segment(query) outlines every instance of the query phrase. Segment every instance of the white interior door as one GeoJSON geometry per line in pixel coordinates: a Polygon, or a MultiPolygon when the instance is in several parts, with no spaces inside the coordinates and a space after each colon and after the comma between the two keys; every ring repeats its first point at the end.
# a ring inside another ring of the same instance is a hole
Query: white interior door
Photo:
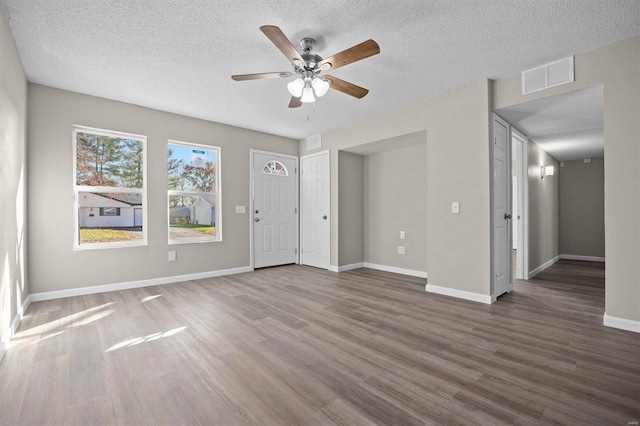
{"type": "Polygon", "coordinates": [[[260,152],[252,152],[253,246],[254,268],[296,263],[297,258],[298,223],[297,216],[297,161],[296,157],[260,152]]]}
{"type": "Polygon", "coordinates": [[[329,151],[302,157],[301,162],[301,221],[302,225],[301,240],[301,264],[327,269],[329,265],[330,233],[330,182],[329,151]]]}
{"type": "Polygon", "coordinates": [[[509,126],[505,121],[494,115],[493,128],[493,136],[494,140],[493,151],[493,230],[494,244],[493,261],[494,275],[493,297],[497,297],[508,291],[511,280],[511,265],[510,216],[509,192],[511,184],[510,169],[510,147],[509,126]]]}
{"type": "Polygon", "coordinates": [[[525,225],[527,210],[525,207],[526,182],[527,176],[526,172],[527,168],[526,155],[527,157],[525,142],[522,138],[517,136],[512,128],[512,157],[515,170],[511,173],[514,177],[514,182],[512,188],[512,197],[513,201],[512,218],[513,225],[512,229],[513,237],[513,244],[512,248],[516,250],[516,256],[515,279],[526,279],[524,272],[525,270],[525,260],[526,246],[525,225]]]}

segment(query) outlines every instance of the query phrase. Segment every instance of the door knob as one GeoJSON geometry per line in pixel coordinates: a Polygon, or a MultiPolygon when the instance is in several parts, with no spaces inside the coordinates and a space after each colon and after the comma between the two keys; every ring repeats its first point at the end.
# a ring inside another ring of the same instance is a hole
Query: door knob
{"type": "Polygon", "coordinates": [[[255,218],[254,220],[255,222],[259,222],[260,220],[260,218],[255,218]]]}
{"type": "Polygon", "coordinates": [[[511,214],[505,213],[504,216],[505,220],[510,220],[512,218],[511,214]]]}
{"type": "Polygon", "coordinates": [[[323,215],[322,218],[322,219],[326,220],[327,219],[327,215],[323,215]]]}
{"type": "Polygon", "coordinates": [[[256,209],[255,212],[257,215],[259,212],[259,210],[256,209]]]}

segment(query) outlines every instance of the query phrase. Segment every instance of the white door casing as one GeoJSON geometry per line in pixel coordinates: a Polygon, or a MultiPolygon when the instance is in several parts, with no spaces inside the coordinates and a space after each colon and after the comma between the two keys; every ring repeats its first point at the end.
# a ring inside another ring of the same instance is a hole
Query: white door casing
{"type": "Polygon", "coordinates": [[[493,233],[493,269],[494,273],[492,295],[494,299],[510,290],[511,278],[511,244],[510,195],[511,178],[510,167],[511,158],[510,151],[509,124],[494,114],[493,127],[493,233]]]}
{"type": "Polygon", "coordinates": [[[252,227],[253,267],[256,268],[296,263],[297,259],[298,225],[297,202],[297,157],[285,155],[252,150],[252,227]]]}
{"type": "Polygon", "coordinates": [[[300,263],[307,265],[325,269],[329,268],[330,244],[330,161],[329,150],[319,153],[301,157],[301,248],[300,263]]]}

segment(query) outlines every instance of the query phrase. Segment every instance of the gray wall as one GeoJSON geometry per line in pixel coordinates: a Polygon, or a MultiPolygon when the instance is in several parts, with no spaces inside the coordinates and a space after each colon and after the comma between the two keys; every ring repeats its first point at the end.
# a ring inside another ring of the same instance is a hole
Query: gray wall
{"type": "Polygon", "coordinates": [[[0,4],[0,224],[1,228],[0,237],[0,340],[4,344],[10,337],[9,327],[17,312],[17,307],[22,305],[29,292],[27,269],[27,234],[26,199],[27,193],[26,162],[27,83],[21,62],[4,11],[0,4]]]}
{"type": "Polygon", "coordinates": [[[605,257],[604,202],[604,158],[594,158],[591,163],[585,163],[581,160],[564,162],[564,166],[559,168],[560,182],[560,254],[599,257],[605,257]]]}
{"type": "Polygon", "coordinates": [[[347,265],[364,262],[364,159],[361,155],[345,152],[339,152],[338,158],[339,178],[339,220],[340,248],[339,252],[340,258],[340,265],[347,265]]]}
{"type": "Polygon", "coordinates": [[[560,201],[559,195],[560,181],[558,174],[559,162],[536,144],[530,140],[528,144],[528,160],[529,164],[528,173],[529,195],[529,269],[532,271],[549,261],[559,256],[560,252],[559,240],[560,236],[560,223],[559,219],[560,201]],[[540,166],[554,166],[555,172],[554,176],[541,179],[540,166]]]}
{"type": "Polygon", "coordinates": [[[296,155],[298,151],[297,141],[243,129],[52,88],[29,84],[28,158],[29,170],[29,269],[32,293],[150,279],[244,267],[250,265],[250,214],[235,214],[235,205],[249,206],[250,148],[296,155]],[[73,250],[73,203],[72,128],[73,124],[147,135],[148,185],[148,246],[116,249],[86,250],[73,250]],[[167,206],[166,145],[168,139],[211,145],[221,146],[222,242],[168,246],[167,239],[167,206]],[[177,250],[177,261],[168,263],[168,249],[177,250]]]}
{"type": "Polygon", "coordinates": [[[412,147],[372,154],[365,157],[365,235],[365,262],[427,272],[427,195],[425,189],[427,181],[426,163],[427,159],[427,145],[423,144],[412,147]],[[405,246],[405,255],[396,254],[398,245],[405,246]],[[399,233],[403,230],[406,234],[405,240],[400,240],[399,233]]]}
{"type": "MultiPolygon", "coordinates": [[[[427,224],[426,261],[430,284],[489,296],[491,292],[490,162],[489,158],[490,90],[488,81],[482,81],[437,96],[323,133],[321,150],[329,149],[331,153],[331,265],[340,266],[342,257],[340,228],[338,151],[417,133],[426,139],[426,182],[421,189],[427,201],[425,216],[427,224]],[[452,200],[462,204],[460,214],[450,213],[452,200]]],[[[300,140],[300,155],[314,152],[307,151],[305,140],[300,140]]]]}
{"type": "Polygon", "coordinates": [[[575,82],[527,95],[521,95],[521,77],[519,73],[496,81],[494,85],[494,108],[498,109],[558,93],[602,83],[604,87],[605,186],[605,256],[607,260],[605,275],[605,312],[609,316],[625,320],[640,321],[640,248],[640,119],[640,35],[601,48],[575,55],[575,82]]]}

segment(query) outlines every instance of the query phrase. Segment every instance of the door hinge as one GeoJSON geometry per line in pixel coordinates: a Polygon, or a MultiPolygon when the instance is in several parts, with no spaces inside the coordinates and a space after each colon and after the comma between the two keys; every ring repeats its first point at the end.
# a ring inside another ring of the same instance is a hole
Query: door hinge
{"type": "Polygon", "coordinates": [[[299,209],[295,208],[294,209],[294,213],[297,214],[297,210],[299,209]]]}
{"type": "Polygon", "coordinates": [[[297,168],[298,167],[294,168],[294,174],[297,174],[297,168]]]}
{"type": "Polygon", "coordinates": [[[296,247],[295,252],[295,254],[298,254],[298,250],[296,247]]]}

